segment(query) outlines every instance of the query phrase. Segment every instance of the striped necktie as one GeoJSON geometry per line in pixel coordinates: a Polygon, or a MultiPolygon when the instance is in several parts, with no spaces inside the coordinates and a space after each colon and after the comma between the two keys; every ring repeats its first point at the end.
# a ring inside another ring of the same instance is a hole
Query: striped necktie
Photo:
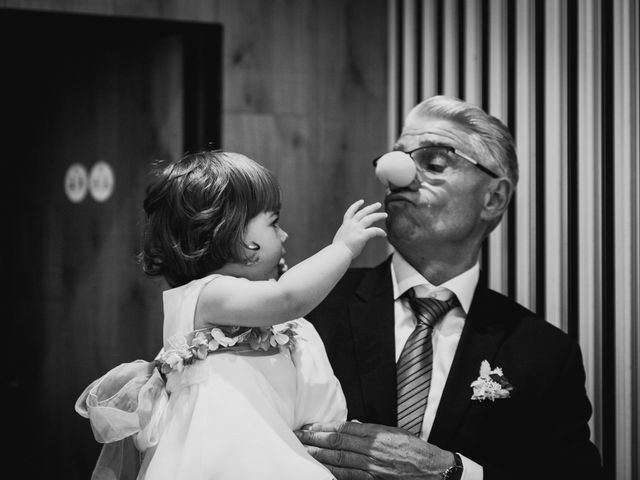
{"type": "Polygon", "coordinates": [[[449,300],[444,301],[433,298],[417,298],[412,288],[405,295],[417,321],[416,327],[409,337],[397,362],[397,426],[405,429],[417,436],[421,433],[423,419],[431,383],[431,375],[433,358],[432,337],[433,326],[449,311],[459,304],[454,294],[449,300]]]}

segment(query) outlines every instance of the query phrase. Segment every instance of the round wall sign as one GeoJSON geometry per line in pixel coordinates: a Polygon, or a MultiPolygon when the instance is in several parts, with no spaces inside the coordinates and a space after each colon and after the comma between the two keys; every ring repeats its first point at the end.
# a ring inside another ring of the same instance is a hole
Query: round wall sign
{"type": "Polygon", "coordinates": [[[64,187],[67,198],[73,203],[79,203],[85,198],[88,188],[88,177],[87,172],[84,166],[78,163],[73,163],[68,168],[65,175],[64,183],[64,187]]]}
{"type": "Polygon", "coordinates": [[[113,171],[109,164],[103,161],[98,161],[92,168],[89,177],[89,191],[93,199],[99,202],[104,202],[110,197],[114,189],[115,183],[115,179],[113,171]]]}

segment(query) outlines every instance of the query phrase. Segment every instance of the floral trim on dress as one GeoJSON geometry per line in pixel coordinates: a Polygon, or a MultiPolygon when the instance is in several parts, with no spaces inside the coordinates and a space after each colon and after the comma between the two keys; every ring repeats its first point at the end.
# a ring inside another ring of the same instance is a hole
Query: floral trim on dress
{"type": "Polygon", "coordinates": [[[274,349],[289,352],[294,349],[298,335],[296,331],[297,325],[294,321],[270,327],[254,327],[220,326],[209,329],[202,329],[191,332],[185,335],[177,335],[168,339],[168,348],[162,350],[155,359],[156,365],[163,375],[173,371],[181,372],[185,366],[192,363],[196,360],[204,360],[210,353],[226,351],[266,351],[274,349]]]}

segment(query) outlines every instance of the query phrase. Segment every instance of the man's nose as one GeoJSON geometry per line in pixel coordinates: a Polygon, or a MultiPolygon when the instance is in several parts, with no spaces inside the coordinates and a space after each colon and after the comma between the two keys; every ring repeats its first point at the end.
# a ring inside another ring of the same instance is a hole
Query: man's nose
{"type": "Polygon", "coordinates": [[[288,238],[288,233],[282,229],[280,229],[280,240],[283,244],[288,238]]]}

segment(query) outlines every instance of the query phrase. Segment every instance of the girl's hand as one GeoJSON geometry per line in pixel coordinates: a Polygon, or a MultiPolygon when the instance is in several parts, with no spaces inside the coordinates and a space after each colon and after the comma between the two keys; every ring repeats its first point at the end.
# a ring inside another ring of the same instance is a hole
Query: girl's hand
{"type": "Polygon", "coordinates": [[[334,236],[333,243],[343,242],[352,253],[353,258],[357,257],[361,252],[368,240],[374,237],[382,237],[386,236],[386,232],[382,229],[378,227],[372,227],[371,225],[387,217],[387,213],[383,212],[375,212],[381,208],[381,203],[377,202],[360,209],[365,200],[359,200],[350,206],[345,213],[343,219],[343,223],[334,236]]]}

